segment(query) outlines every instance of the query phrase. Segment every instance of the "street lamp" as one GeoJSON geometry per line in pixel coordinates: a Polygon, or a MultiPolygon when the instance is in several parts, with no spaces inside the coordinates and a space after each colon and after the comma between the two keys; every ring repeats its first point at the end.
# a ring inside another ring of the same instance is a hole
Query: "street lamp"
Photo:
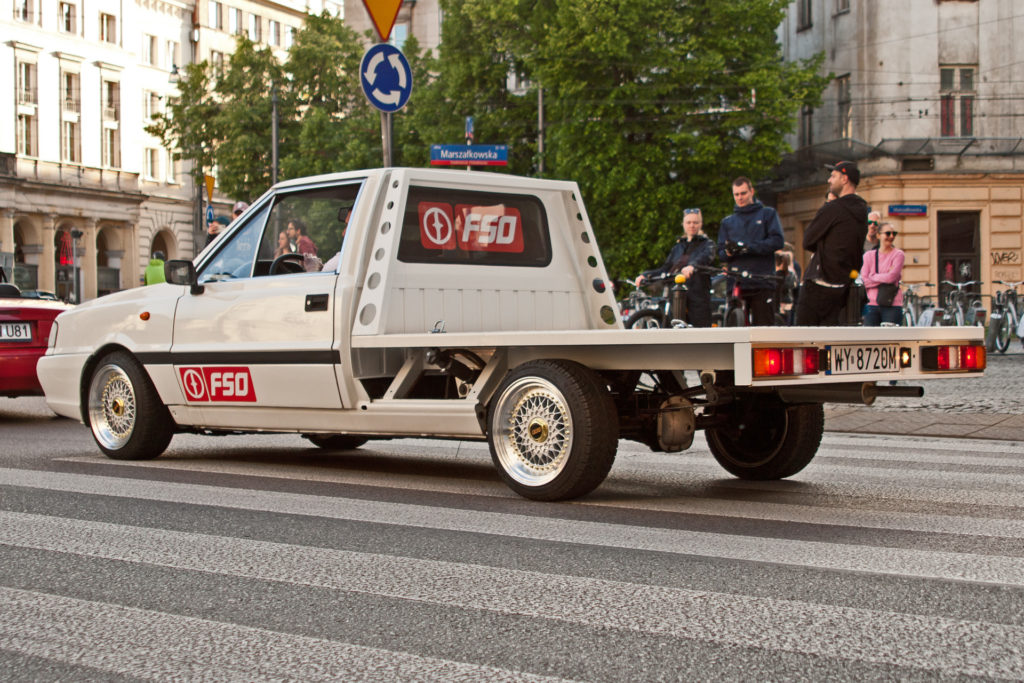
{"type": "Polygon", "coordinates": [[[70,232],[72,240],[72,246],[71,251],[73,274],[73,280],[72,287],[74,295],[74,304],[80,303],[79,281],[77,255],[77,241],[85,234],[81,230],[74,228],[70,232]]]}

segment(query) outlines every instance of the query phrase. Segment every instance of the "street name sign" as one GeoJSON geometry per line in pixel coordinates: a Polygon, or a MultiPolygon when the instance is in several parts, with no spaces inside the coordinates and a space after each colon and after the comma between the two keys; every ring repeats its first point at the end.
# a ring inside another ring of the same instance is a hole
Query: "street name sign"
{"type": "Polygon", "coordinates": [[[505,166],[508,162],[508,145],[447,145],[433,144],[430,151],[430,164],[436,166],[454,165],[465,166],[479,165],[486,166],[505,166]]]}

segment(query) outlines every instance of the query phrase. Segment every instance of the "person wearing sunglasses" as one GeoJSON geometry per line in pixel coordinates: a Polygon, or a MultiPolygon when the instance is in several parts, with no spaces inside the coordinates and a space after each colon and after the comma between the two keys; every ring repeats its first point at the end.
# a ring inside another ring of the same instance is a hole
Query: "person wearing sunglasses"
{"type": "Polygon", "coordinates": [[[684,212],[683,224],[684,234],[677,239],[663,263],[656,268],[645,271],[636,278],[635,284],[639,288],[647,278],[678,273],[686,278],[687,291],[686,300],[687,305],[686,322],[694,327],[711,327],[712,323],[710,285],[706,274],[695,268],[697,266],[710,266],[713,259],[713,248],[711,240],[702,232],[702,211],[698,208],[686,208],[684,212]]]}
{"type": "Polygon", "coordinates": [[[879,230],[881,223],[881,214],[877,211],[871,211],[868,216],[868,232],[864,244],[863,251],[867,251],[873,249],[878,249],[880,245],[879,230]]]}
{"type": "Polygon", "coordinates": [[[867,251],[863,256],[861,274],[868,300],[864,310],[863,321],[864,326],[878,326],[882,323],[900,324],[902,317],[902,292],[898,289],[906,256],[903,251],[895,247],[895,239],[898,233],[891,222],[882,222],[879,229],[880,241],[880,248],[867,251]]]}

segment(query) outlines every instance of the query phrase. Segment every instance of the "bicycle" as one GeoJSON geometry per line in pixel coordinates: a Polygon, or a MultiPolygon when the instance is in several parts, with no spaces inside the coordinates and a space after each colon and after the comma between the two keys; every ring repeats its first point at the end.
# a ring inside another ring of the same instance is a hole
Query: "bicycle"
{"type": "Polygon", "coordinates": [[[902,325],[907,327],[920,326],[931,326],[941,324],[945,310],[935,305],[930,297],[918,294],[917,289],[924,287],[930,288],[936,286],[932,283],[905,284],[903,303],[902,306],[903,310],[902,325]]]}
{"type": "Polygon", "coordinates": [[[955,288],[948,291],[946,295],[946,308],[951,312],[945,324],[959,326],[964,326],[967,320],[974,320],[971,324],[984,327],[985,319],[985,310],[980,300],[980,295],[963,291],[969,286],[985,284],[980,281],[955,282],[944,280],[940,283],[955,288]]]}
{"type": "Polygon", "coordinates": [[[1008,282],[999,279],[994,282],[1007,288],[999,291],[994,295],[989,329],[986,341],[987,349],[996,350],[1006,354],[1015,331],[1024,346],[1024,337],[1021,337],[1021,315],[1018,311],[1017,298],[1017,289],[1024,281],[1008,282]]]}

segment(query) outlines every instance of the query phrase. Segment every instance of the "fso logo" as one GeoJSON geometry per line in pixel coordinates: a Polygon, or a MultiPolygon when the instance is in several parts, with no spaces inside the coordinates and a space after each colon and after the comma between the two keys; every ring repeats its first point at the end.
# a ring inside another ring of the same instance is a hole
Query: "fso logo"
{"type": "Polygon", "coordinates": [[[517,209],[503,206],[476,206],[463,204],[455,205],[454,210],[451,204],[439,202],[420,202],[418,206],[421,244],[426,249],[502,252],[522,253],[524,248],[521,214],[517,209]]]}
{"type": "Polygon", "coordinates": [[[256,397],[249,369],[243,366],[233,367],[201,366],[203,367],[179,367],[179,377],[186,400],[193,402],[256,402],[256,397]]]}

